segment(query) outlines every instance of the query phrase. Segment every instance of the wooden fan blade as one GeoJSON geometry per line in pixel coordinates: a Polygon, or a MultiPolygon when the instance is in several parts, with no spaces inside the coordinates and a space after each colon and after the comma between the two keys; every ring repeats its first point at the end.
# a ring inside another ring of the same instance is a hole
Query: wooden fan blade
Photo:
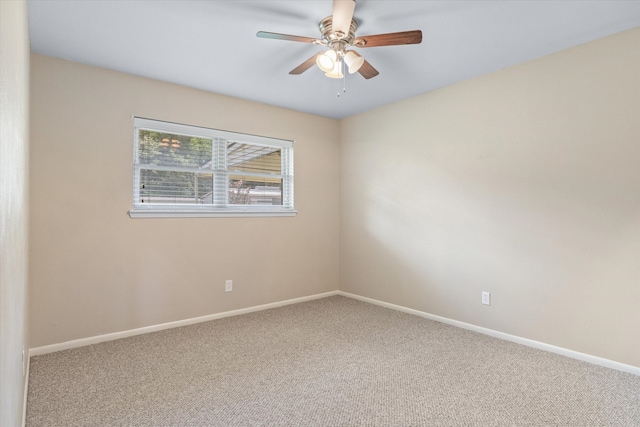
{"type": "Polygon", "coordinates": [[[420,44],[422,40],[422,32],[419,30],[413,30],[411,31],[400,32],[394,33],[380,34],[368,36],[357,37],[351,45],[361,48],[383,46],[417,44],[420,44]]]}
{"type": "Polygon", "coordinates": [[[349,32],[356,4],[354,0],[333,0],[332,31],[335,33],[341,33],[345,35],[349,34],[349,32]]]}
{"type": "MultiPolygon", "coordinates": [[[[358,71],[365,79],[369,79],[374,77],[378,75],[379,71],[374,68],[368,61],[364,60],[363,64],[361,66],[358,71]]],[[[356,56],[361,57],[361,56],[358,52],[352,51],[356,56]]]]}
{"type": "Polygon", "coordinates": [[[369,62],[365,60],[363,64],[358,71],[365,79],[369,79],[374,77],[378,75],[379,71],[372,66],[369,62]]]}
{"type": "Polygon", "coordinates": [[[276,33],[260,31],[255,35],[260,38],[264,38],[282,40],[300,42],[308,43],[321,42],[321,40],[314,38],[299,36],[291,35],[276,33]]]}
{"type": "Polygon", "coordinates": [[[289,74],[296,75],[302,74],[304,72],[313,66],[316,62],[316,60],[317,56],[323,54],[323,52],[319,52],[307,60],[305,61],[297,67],[290,71],[289,74]]]}

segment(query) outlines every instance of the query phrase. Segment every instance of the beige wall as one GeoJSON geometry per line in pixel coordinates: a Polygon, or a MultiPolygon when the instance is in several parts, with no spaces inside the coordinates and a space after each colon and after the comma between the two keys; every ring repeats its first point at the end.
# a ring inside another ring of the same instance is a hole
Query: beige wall
{"type": "Polygon", "coordinates": [[[640,309],[640,95],[640,30],[633,30],[338,122],[38,55],[32,55],[32,110],[30,283],[31,334],[34,347],[335,290],[342,290],[640,367],[640,309]],[[296,140],[296,206],[300,213],[296,218],[235,219],[129,219],[125,212],[131,207],[132,115],[296,140]],[[492,291],[492,306],[480,305],[480,291],[492,291]],[[223,293],[224,279],[234,279],[234,292],[223,293]]]}
{"type": "Polygon", "coordinates": [[[636,29],[343,120],[340,124],[341,158],[340,286],[341,290],[640,367],[640,29],[636,29]],[[480,297],[483,290],[492,292],[492,306],[481,306],[480,297]]]}
{"type": "Polygon", "coordinates": [[[17,426],[21,424],[23,407],[24,385],[22,350],[28,348],[27,317],[26,311],[27,285],[28,199],[28,181],[27,176],[29,139],[28,135],[29,113],[29,44],[26,0],[14,1],[0,1],[0,426],[17,426]]]}
{"type": "Polygon", "coordinates": [[[338,130],[336,121],[38,55],[32,55],[32,104],[30,296],[32,347],[174,321],[336,290],[338,285],[338,130]],[[132,204],[132,115],[252,134],[295,140],[295,200],[297,217],[264,218],[130,219],[127,214],[132,204]],[[234,280],[234,292],[224,293],[224,279],[234,280]]]}

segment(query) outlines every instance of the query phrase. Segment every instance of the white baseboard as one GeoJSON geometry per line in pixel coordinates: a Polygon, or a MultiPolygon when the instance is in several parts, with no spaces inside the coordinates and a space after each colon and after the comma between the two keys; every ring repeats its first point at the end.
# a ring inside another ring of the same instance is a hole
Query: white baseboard
{"type": "MultiPolygon", "coordinates": [[[[80,339],[29,349],[29,357],[50,353],[143,334],[172,328],[190,325],[222,318],[244,314],[337,295],[348,297],[391,309],[407,313],[472,331],[542,350],[547,351],[590,363],[640,376],[640,367],[634,366],[544,343],[459,321],[439,316],[413,309],[341,291],[333,291],[324,293],[245,308],[156,325],[80,339]]],[[[25,415],[26,413],[26,384],[25,386],[25,415]]],[[[27,367],[27,380],[28,382],[29,361],[27,367]]]]}
{"type": "Polygon", "coordinates": [[[640,376],[640,367],[626,364],[556,346],[490,329],[459,321],[439,316],[413,309],[341,291],[336,294],[387,308],[403,312],[472,331],[542,350],[562,355],[574,359],[617,370],[640,376]]]}
{"type": "Polygon", "coordinates": [[[27,406],[28,388],[29,384],[30,362],[30,358],[31,354],[30,350],[26,350],[26,355],[27,359],[26,364],[24,384],[23,399],[22,422],[22,427],[26,427],[26,416],[27,406]]]}
{"type": "Polygon", "coordinates": [[[338,290],[325,293],[302,297],[271,303],[240,309],[171,322],[139,328],[85,338],[39,347],[31,348],[29,352],[30,356],[34,356],[75,348],[123,338],[130,337],[147,333],[205,322],[222,318],[260,311],[317,299],[338,295],[338,290]]]}

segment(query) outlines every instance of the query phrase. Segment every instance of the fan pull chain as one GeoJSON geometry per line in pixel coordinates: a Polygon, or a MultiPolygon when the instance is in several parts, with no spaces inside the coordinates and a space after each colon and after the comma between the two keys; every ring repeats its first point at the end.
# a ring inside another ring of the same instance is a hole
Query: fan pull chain
{"type": "Polygon", "coordinates": [[[342,61],[343,65],[342,64],[343,72],[343,93],[346,93],[346,80],[347,70],[345,66],[344,61],[342,61]]]}
{"type": "MultiPolygon", "coordinates": [[[[343,75],[343,80],[342,78],[343,84],[342,92],[345,93],[346,93],[346,70],[344,65],[344,61],[340,61],[339,63],[340,65],[341,71],[343,75]]],[[[338,90],[337,97],[340,98],[341,93],[338,90]]]]}
{"type": "MultiPolygon", "coordinates": [[[[338,90],[337,97],[340,98],[340,90],[338,90]]],[[[341,62],[340,60],[339,65],[342,70],[342,61],[341,62]]]]}

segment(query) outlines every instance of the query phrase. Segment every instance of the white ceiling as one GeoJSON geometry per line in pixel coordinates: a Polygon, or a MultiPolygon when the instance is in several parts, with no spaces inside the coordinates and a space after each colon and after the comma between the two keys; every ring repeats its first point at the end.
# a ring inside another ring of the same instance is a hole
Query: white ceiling
{"type": "Polygon", "coordinates": [[[300,76],[288,75],[289,71],[319,51],[321,47],[309,44],[256,38],[259,30],[319,38],[318,22],[332,12],[332,0],[208,0],[156,1],[92,0],[28,0],[31,45],[34,52],[296,110],[333,118],[340,118],[423,93],[628,29],[640,26],[640,1],[628,0],[584,1],[579,0],[557,1],[546,0],[528,1],[440,1],[358,0],[354,17],[358,24],[357,36],[419,29],[424,33],[421,45],[364,48],[358,50],[381,74],[367,81],[358,74],[346,76],[346,93],[341,94],[343,81],[328,78],[315,66],[300,76]]]}

